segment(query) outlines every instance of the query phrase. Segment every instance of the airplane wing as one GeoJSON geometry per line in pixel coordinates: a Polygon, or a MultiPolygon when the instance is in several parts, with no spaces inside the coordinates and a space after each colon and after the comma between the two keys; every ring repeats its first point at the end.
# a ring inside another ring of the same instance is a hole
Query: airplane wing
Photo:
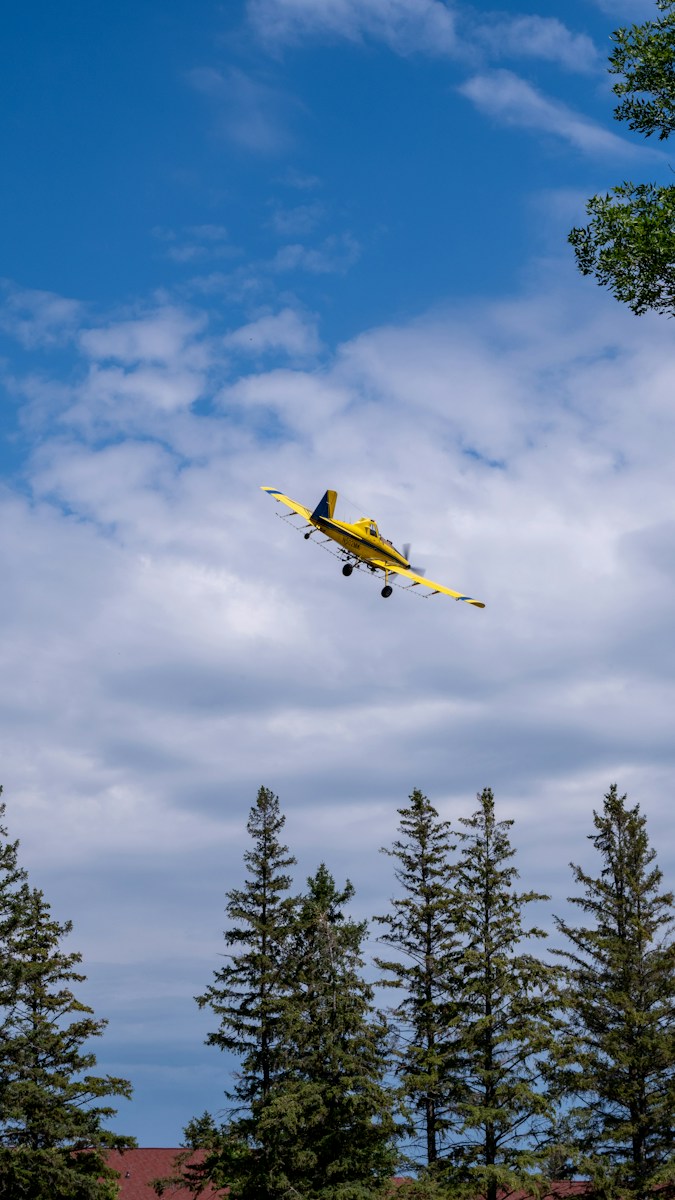
{"type": "Polygon", "coordinates": [[[271,487],[263,486],[260,489],[271,495],[276,501],[280,502],[302,516],[309,521],[311,514],[311,510],[303,506],[279,491],[271,487]]]}
{"type": "Polygon", "coordinates": [[[390,572],[403,576],[411,581],[410,587],[422,585],[432,589],[432,594],[439,593],[445,594],[479,608],[485,608],[485,603],[467,596],[417,574],[410,570],[388,563],[383,560],[372,559],[373,564],[390,572]]]}

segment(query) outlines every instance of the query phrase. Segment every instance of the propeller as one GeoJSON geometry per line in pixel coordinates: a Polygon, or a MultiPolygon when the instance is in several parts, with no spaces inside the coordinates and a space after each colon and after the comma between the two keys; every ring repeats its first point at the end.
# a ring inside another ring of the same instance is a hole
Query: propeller
{"type": "MultiPolygon", "coordinates": [[[[410,562],[411,543],[404,543],[402,547],[402,551],[405,558],[410,562]]],[[[425,568],[417,566],[411,565],[410,570],[424,578],[425,572],[425,568]]]]}

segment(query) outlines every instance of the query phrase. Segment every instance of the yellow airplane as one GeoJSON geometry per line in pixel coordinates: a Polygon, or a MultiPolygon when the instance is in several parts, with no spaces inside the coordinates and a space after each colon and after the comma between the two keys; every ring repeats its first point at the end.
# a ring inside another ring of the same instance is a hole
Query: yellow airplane
{"type": "Polygon", "coordinates": [[[374,520],[365,517],[351,524],[333,519],[337,495],[336,491],[328,490],[313,511],[295,501],[274,488],[263,486],[262,490],[303,518],[309,527],[304,534],[305,539],[310,539],[315,529],[334,541],[341,547],[340,557],[345,560],[342,569],[343,576],[351,575],[355,567],[365,566],[373,572],[384,571],[385,583],[380,594],[387,599],[392,593],[393,589],[389,582],[389,573],[399,575],[410,581],[408,587],[413,588],[422,585],[432,589],[430,595],[445,594],[479,608],[486,607],[482,602],[427,579],[408,562],[409,546],[404,546],[405,554],[398,551],[391,542],[381,536],[374,520]]]}

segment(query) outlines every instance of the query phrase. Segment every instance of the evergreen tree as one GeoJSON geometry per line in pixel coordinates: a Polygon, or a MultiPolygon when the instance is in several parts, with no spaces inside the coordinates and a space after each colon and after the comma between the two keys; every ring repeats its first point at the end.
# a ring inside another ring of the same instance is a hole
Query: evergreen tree
{"type": "Polygon", "coordinates": [[[278,796],[261,786],[246,825],[254,845],[243,854],[248,876],[243,887],[228,891],[225,911],[231,923],[224,933],[228,963],[215,973],[214,982],[197,1001],[200,1007],[209,1006],[219,1019],[219,1027],[208,1035],[206,1042],[237,1056],[242,1061],[232,1089],[225,1092],[230,1104],[229,1120],[219,1127],[207,1114],[185,1130],[188,1146],[207,1150],[201,1166],[187,1168],[178,1177],[196,1189],[207,1181],[216,1185],[223,1181],[265,1200],[270,1174],[269,1147],[259,1123],[280,1070],[279,1047],[279,1024],[289,996],[284,953],[297,903],[290,894],[291,878],[287,870],[296,862],[279,838],[286,820],[280,811],[278,796]]]}
{"type": "Polygon", "coordinates": [[[543,1064],[555,1031],[557,1003],[553,969],[520,947],[523,942],[546,936],[541,930],[524,924],[524,908],[533,902],[549,898],[534,892],[516,893],[512,888],[519,871],[511,863],[514,853],[508,836],[512,821],[496,821],[492,791],[486,788],[479,797],[479,807],[471,818],[461,820],[466,829],[459,834],[463,845],[457,867],[454,921],[463,942],[454,980],[453,1052],[457,1086],[455,1144],[447,1162],[447,1177],[460,1189],[495,1200],[500,1187],[532,1186],[532,1171],[546,1162],[546,1148],[539,1144],[543,1128],[552,1115],[552,1104],[543,1084],[543,1064]]]}
{"type": "Polygon", "coordinates": [[[246,858],[255,875],[244,892],[230,892],[227,912],[241,924],[225,935],[230,944],[246,944],[247,949],[217,976],[218,986],[203,999],[222,1015],[223,1045],[236,1051],[240,1032],[244,1071],[230,1096],[240,1102],[231,1119],[219,1127],[207,1113],[185,1129],[188,1146],[171,1178],[156,1182],[159,1193],[178,1182],[198,1195],[205,1185],[229,1188],[233,1200],[269,1200],[288,1195],[310,1200],[364,1200],[389,1182],[397,1161],[394,1101],[384,1082],[389,1050],[389,1030],[374,1009],[372,988],[362,979],[361,947],[367,925],[346,919],[341,909],[354,895],[350,883],[340,892],[324,865],[308,882],[308,894],[295,901],[282,895],[290,881],[282,872],[292,861],[276,838],[284,819],[279,818],[276,797],[262,789],[250,823],[258,851],[246,858]],[[267,1023],[268,1074],[263,1078],[261,1060],[263,1018],[267,1023]],[[189,1163],[195,1148],[203,1151],[202,1163],[189,1163]],[[263,927],[268,931],[264,956],[260,946],[263,927]],[[263,922],[261,894],[267,895],[263,922]],[[244,896],[248,916],[244,925],[244,896]]]}
{"type": "MultiPolygon", "coordinates": [[[[8,832],[3,823],[6,810],[5,802],[0,802],[0,996],[5,992],[10,982],[10,957],[7,941],[15,919],[15,910],[14,900],[18,887],[26,880],[26,873],[18,864],[18,841],[8,842],[8,832]]],[[[7,1017],[5,1009],[0,1005],[0,1045],[4,1038],[4,1023],[7,1017]]],[[[3,790],[0,785],[0,797],[3,790]]]]}
{"type": "Polygon", "coordinates": [[[417,1136],[423,1138],[425,1164],[432,1167],[444,1149],[444,1137],[448,1124],[448,1106],[451,1081],[448,1077],[448,1045],[450,1010],[448,983],[450,962],[456,942],[451,925],[453,878],[450,856],[454,850],[449,822],[440,820],[437,811],[418,788],[411,793],[409,806],[400,809],[399,838],[384,852],[396,860],[395,874],[404,894],[391,902],[391,913],[375,919],[387,929],[379,939],[401,956],[396,959],[375,958],[378,966],[389,974],[381,982],[403,994],[393,1013],[399,1032],[397,1072],[404,1095],[417,1115],[417,1136]]]}
{"type": "MultiPolygon", "coordinates": [[[[9,919],[12,911],[12,899],[19,885],[25,881],[27,872],[18,866],[18,840],[14,842],[8,842],[8,831],[2,823],[5,817],[6,805],[0,801],[0,937],[4,936],[7,931],[6,923],[9,919]]],[[[4,790],[0,785],[0,797],[4,790]]]]}
{"type": "Polygon", "coordinates": [[[219,1028],[208,1035],[207,1042],[242,1058],[242,1068],[233,1091],[226,1095],[235,1102],[238,1110],[251,1112],[255,1105],[266,1101],[276,1072],[277,1030],[286,990],[283,974],[283,950],[292,920],[295,901],[289,894],[291,879],[287,871],[296,861],[278,838],[286,821],[280,810],[278,797],[262,786],[250,811],[247,829],[253,841],[253,848],[244,852],[244,862],[250,873],[242,889],[232,889],[227,894],[226,913],[232,924],[224,933],[225,944],[236,952],[226,955],[230,962],[215,973],[215,981],[197,1001],[200,1007],[209,1006],[220,1020],[219,1028]]]}
{"type": "MultiPolygon", "coordinates": [[[[3,976],[0,991],[3,1041],[0,1050],[0,1195],[6,1200],[102,1200],[116,1195],[116,1173],[106,1168],[105,1151],[112,1148],[122,1149],[134,1144],[133,1139],[117,1136],[103,1128],[102,1122],[115,1114],[115,1108],[98,1101],[113,1095],[130,1096],[131,1085],[124,1079],[86,1074],[96,1061],[95,1055],[84,1046],[92,1037],[100,1036],[107,1022],[93,1019],[92,1010],[76,998],[70,985],[85,980],[75,968],[82,956],[62,951],[61,941],[71,933],[71,924],[54,921],[42,893],[24,882],[5,899],[2,946],[3,976]]],[[[8,858],[15,860],[15,843],[8,858]]]]}
{"type": "Polygon", "coordinates": [[[288,955],[288,971],[294,982],[294,993],[281,1022],[283,1073],[273,1087],[269,1105],[261,1113],[258,1136],[273,1146],[273,1172],[269,1180],[274,1195],[291,1194],[311,1200],[358,1200],[389,1186],[397,1161],[395,1143],[398,1134],[394,1098],[385,1083],[390,1039],[386,1025],[374,1007],[372,987],[363,979],[362,943],[366,933],[367,922],[355,922],[345,917],[342,909],[354,895],[349,881],[341,891],[323,864],[308,882],[308,891],[302,899],[288,955]]]}
{"type": "Polygon", "coordinates": [[[662,879],[638,804],[630,809],[614,784],[606,795],[602,813],[594,812],[595,833],[589,836],[600,857],[601,869],[596,878],[572,863],[574,878],[582,893],[570,899],[590,923],[578,927],[557,918],[557,926],[572,946],[559,952],[564,959],[568,1024],[557,1053],[558,1077],[571,1106],[571,1116],[576,1126],[576,1143],[586,1168],[597,1181],[625,1196],[646,1197],[661,1180],[675,1181],[673,1114],[675,1110],[675,944],[672,937],[673,893],[660,890],[662,879]]]}

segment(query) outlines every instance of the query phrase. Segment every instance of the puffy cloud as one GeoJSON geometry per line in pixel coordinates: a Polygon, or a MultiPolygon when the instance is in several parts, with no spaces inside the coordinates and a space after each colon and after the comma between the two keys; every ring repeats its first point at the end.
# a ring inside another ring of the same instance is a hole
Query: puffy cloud
{"type": "MultiPolygon", "coordinates": [[[[161,310],[110,323],[103,327],[85,329],[80,336],[81,345],[88,357],[98,360],[112,360],[127,365],[143,362],[165,365],[174,365],[190,343],[195,344],[195,337],[201,330],[205,322],[203,317],[196,318],[171,306],[165,306],[161,310]]],[[[200,350],[195,356],[204,361],[200,350]]]]}
{"type": "Polygon", "coordinates": [[[258,412],[271,414],[279,421],[287,436],[304,439],[307,435],[321,437],[322,430],[331,428],[343,415],[355,398],[353,389],[333,376],[329,378],[296,369],[279,368],[245,375],[222,391],[219,400],[224,411],[233,406],[250,414],[258,412]]]}
{"type": "MultiPolygon", "coordinates": [[[[665,510],[675,449],[671,339],[667,322],[635,320],[581,280],[562,288],[547,274],[524,296],[440,311],[363,333],[320,361],[286,366],[289,345],[311,344],[311,331],[291,308],[253,320],[230,335],[252,337],[277,358],[239,372],[216,354],[213,332],[192,309],[171,306],[165,317],[176,335],[173,355],[158,307],[139,315],[139,329],[113,315],[71,341],[73,386],[60,385],[35,439],[20,488],[0,491],[0,545],[6,566],[0,600],[3,766],[12,835],[23,837],[25,861],[65,915],[78,911],[77,946],[103,964],[98,975],[106,1016],[119,1012],[132,1064],[141,1033],[127,1002],[142,963],[144,980],[162,981],[170,957],[184,990],[157,1013],[168,1046],[174,1024],[198,1021],[190,997],[203,988],[219,954],[223,890],[240,876],[246,812],[261,782],[280,792],[301,876],[328,854],[331,868],[354,879],[363,912],[381,911],[392,886],[387,863],[376,853],[394,829],[397,805],[419,784],[450,818],[471,812],[474,792],[490,783],[503,816],[516,816],[521,871],[528,885],[554,887],[558,911],[568,888],[566,861],[585,852],[591,810],[612,778],[644,805],[663,866],[672,866],[668,838],[675,633],[673,526],[665,510]],[[484,612],[437,598],[395,595],[385,603],[363,571],[345,581],[335,559],[285,524],[259,484],[275,485],[311,504],[331,485],[339,491],[338,515],[373,515],[394,543],[409,540],[431,576],[486,600],[484,612]],[[148,373],[178,370],[183,353],[206,365],[209,410],[148,404],[141,427],[110,408],[107,440],[88,443],[65,420],[82,377],[116,371],[142,392],[148,373]],[[111,1002],[104,983],[112,963],[122,994],[111,1002]]],[[[197,1110],[191,1097],[175,1128],[197,1110]]]]}
{"type": "MultiPolygon", "coordinates": [[[[617,680],[648,673],[634,695],[669,687],[662,653],[652,655],[641,620],[645,583],[653,580],[649,622],[664,634],[670,619],[666,588],[673,572],[660,499],[672,452],[672,371],[661,325],[628,323],[616,311],[545,293],[511,302],[431,315],[413,324],[373,330],[344,345],[333,360],[319,368],[254,371],[219,387],[219,417],[188,416],[181,405],[152,406],[141,433],[118,424],[126,440],[96,449],[49,429],[29,471],[37,507],[8,496],[6,530],[21,531],[6,545],[18,594],[25,588],[46,611],[22,608],[22,631],[8,629],[7,647],[16,655],[36,626],[67,651],[68,670],[80,678],[70,704],[72,744],[90,745],[78,771],[101,756],[115,764],[115,746],[100,731],[114,728],[145,778],[182,743],[186,765],[198,758],[217,776],[218,728],[237,746],[237,777],[251,779],[246,745],[269,776],[321,773],[329,751],[319,727],[331,711],[342,729],[342,747],[358,762],[358,726],[372,721],[373,738],[385,755],[388,711],[395,726],[422,685],[430,699],[422,723],[430,746],[447,724],[489,734],[499,763],[502,689],[509,693],[509,744],[534,727],[548,730],[531,762],[537,780],[545,777],[556,729],[573,745],[603,745],[614,725],[624,738],[631,724],[617,680]],[[328,486],[362,497],[361,505],[395,541],[410,540],[432,575],[487,599],[485,614],[413,599],[378,611],[378,641],[368,642],[374,592],[359,577],[344,585],[331,559],[312,556],[256,490],[261,481],[284,487],[309,504],[328,486]],[[392,650],[404,622],[427,668],[414,686],[407,660],[392,650]],[[463,645],[452,649],[452,667],[432,646],[460,621],[463,645]],[[259,665],[240,656],[248,639],[267,649],[259,665]],[[360,709],[352,718],[354,654],[359,653],[360,709]],[[350,650],[340,630],[361,630],[364,646],[350,650]],[[314,668],[317,641],[323,645],[324,678],[314,668]],[[172,711],[185,721],[182,738],[176,739],[172,711]],[[637,390],[646,398],[638,413],[633,398],[637,390]]],[[[138,353],[169,359],[154,318],[134,330],[115,320],[78,340],[84,354],[119,355],[124,365],[95,363],[85,386],[108,397],[114,371],[140,396],[154,370],[138,353]]],[[[250,322],[229,334],[230,348],[301,354],[315,351],[315,328],[289,309],[250,322]]],[[[199,358],[208,358],[211,343],[197,316],[176,310],[169,317],[199,358]]],[[[41,674],[57,657],[27,656],[34,680],[23,710],[57,692],[41,674]]],[[[419,727],[412,720],[407,747],[413,766],[419,763],[419,727]]],[[[640,728],[649,742],[662,740],[652,718],[640,728]]],[[[58,741],[67,779],[69,736],[58,741]]]]}
{"type": "MultiPolygon", "coordinates": [[[[155,309],[79,330],[77,338],[87,368],[65,393],[68,402],[61,410],[61,421],[87,434],[133,428],[139,433],[153,413],[165,413],[187,409],[202,395],[214,351],[204,334],[206,317],[166,304],[155,309]]],[[[44,388],[42,381],[28,380],[24,385],[25,392],[34,396],[37,405],[44,388]]]]}
{"type": "Polygon", "coordinates": [[[256,354],[272,351],[281,351],[293,357],[304,357],[316,355],[320,347],[316,320],[308,318],[290,308],[284,308],[279,313],[265,315],[229,333],[225,338],[225,344],[228,349],[234,349],[245,353],[256,354]]]}
{"type": "Polygon", "coordinates": [[[51,346],[64,343],[73,335],[84,315],[84,305],[77,301],[56,295],[50,292],[18,287],[9,280],[0,281],[0,328],[28,348],[51,346]]]}

